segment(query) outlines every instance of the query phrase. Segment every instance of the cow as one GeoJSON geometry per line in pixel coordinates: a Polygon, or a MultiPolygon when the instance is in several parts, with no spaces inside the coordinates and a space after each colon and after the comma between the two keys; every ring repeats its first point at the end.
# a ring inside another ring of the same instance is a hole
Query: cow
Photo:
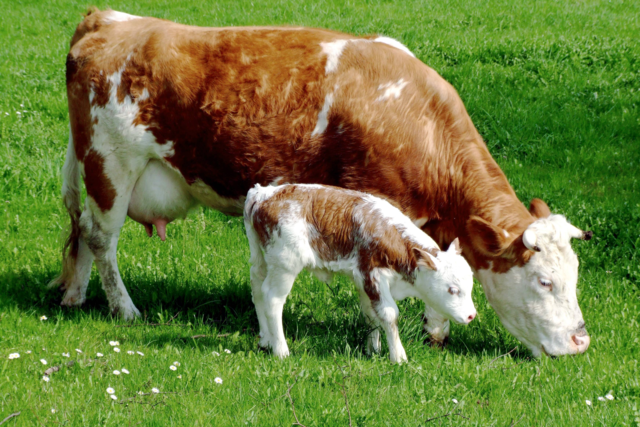
{"type": "MultiPolygon", "coordinates": [[[[166,223],[187,213],[191,205],[201,204],[231,215],[241,215],[247,192],[254,184],[317,183],[366,192],[392,202],[444,250],[458,236],[462,251],[503,325],[537,356],[584,353],[590,342],[576,295],[579,261],[569,242],[573,238],[587,240],[592,236],[552,213],[542,200],[533,199],[528,211],[520,201],[479,135],[455,89],[399,42],[383,36],[359,37],[329,30],[292,27],[243,27],[201,28],[118,12],[94,10],[77,26],[66,62],[66,81],[69,107],[70,135],[63,172],[63,200],[72,222],[64,248],[62,273],[51,284],[65,291],[62,305],[75,306],[83,303],[93,261],[99,270],[111,311],[129,320],[139,314],[126,290],[117,267],[116,250],[120,230],[128,213],[151,230],[154,225],[163,239],[166,223]],[[80,176],[88,195],[81,208],[80,176]]],[[[426,306],[424,328],[434,343],[443,343],[449,335],[449,322],[431,308],[426,306]]]]}
{"type": "Polygon", "coordinates": [[[437,244],[398,209],[382,199],[364,193],[315,184],[295,184],[262,187],[258,184],[248,192],[244,210],[244,222],[251,252],[251,282],[253,298],[260,326],[260,347],[271,347],[274,355],[283,358],[289,355],[282,324],[282,310],[295,279],[302,269],[310,270],[322,281],[329,282],[335,273],[343,273],[354,282],[359,293],[361,309],[373,331],[368,335],[367,351],[377,353],[381,350],[379,326],[386,332],[391,363],[407,362],[407,356],[400,340],[397,322],[400,313],[395,302],[411,296],[422,300],[442,317],[460,324],[469,324],[477,315],[472,299],[473,272],[462,256],[458,239],[454,240],[446,252],[440,250],[437,244]]]}

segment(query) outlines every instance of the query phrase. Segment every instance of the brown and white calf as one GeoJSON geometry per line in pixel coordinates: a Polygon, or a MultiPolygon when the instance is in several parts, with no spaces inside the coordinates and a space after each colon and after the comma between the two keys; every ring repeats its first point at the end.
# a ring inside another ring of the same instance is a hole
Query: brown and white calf
{"type": "Polygon", "coordinates": [[[249,191],[245,204],[244,221],[251,251],[251,281],[253,298],[260,326],[260,346],[271,347],[275,356],[284,357],[289,355],[282,324],[282,309],[295,279],[302,269],[307,269],[327,283],[335,273],[345,274],[354,282],[358,291],[362,310],[370,325],[377,327],[368,338],[368,350],[380,352],[380,337],[377,326],[385,331],[392,363],[401,363],[408,359],[399,337],[397,321],[400,313],[395,302],[410,296],[419,298],[445,319],[451,319],[458,323],[467,324],[475,318],[476,312],[472,299],[473,275],[469,265],[462,257],[457,238],[447,252],[441,251],[435,242],[388,202],[368,194],[321,185],[298,184],[262,187],[258,185],[249,191]]]}
{"type": "MultiPolygon", "coordinates": [[[[138,313],[123,283],[117,267],[116,250],[120,229],[128,214],[150,230],[153,223],[163,239],[165,223],[185,215],[196,202],[233,215],[240,215],[247,192],[255,183],[316,183],[363,191],[389,200],[445,249],[459,235],[462,251],[505,327],[530,348],[534,354],[571,354],[584,351],[590,345],[576,296],[578,261],[569,239],[591,237],[550,212],[545,203],[534,198],[529,211],[521,203],[480,137],[455,90],[397,41],[382,37],[360,37],[321,29],[255,27],[199,28],[112,11],[94,11],[85,17],[72,37],[66,72],[71,132],[64,169],[63,198],[71,217],[71,233],[67,241],[62,275],[53,282],[65,290],[63,305],[82,305],[93,261],[98,266],[111,310],[129,319],[138,313]],[[80,175],[84,181],[88,195],[82,208],[80,197],[80,175]]],[[[426,329],[435,341],[448,336],[448,322],[426,308],[426,329]]]]}

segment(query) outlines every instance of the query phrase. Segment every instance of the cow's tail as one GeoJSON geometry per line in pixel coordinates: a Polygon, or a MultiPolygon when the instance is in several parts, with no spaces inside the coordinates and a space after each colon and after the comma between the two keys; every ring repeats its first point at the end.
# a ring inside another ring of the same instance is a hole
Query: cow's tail
{"type": "Polygon", "coordinates": [[[78,254],[80,234],[80,228],[79,223],[81,212],[80,173],[79,166],[75,151],[72,134],[70,130],[69,142],[64,165],[62,171],[63,178],[62,193],[63,202],[70,217],[71,222],[68,232],[68,236],[64,244],[62,253],[63,257],[62,271],[60,275],[49,283],[50,288],[70,283],[75,273],[75,263],[78,254]]]}

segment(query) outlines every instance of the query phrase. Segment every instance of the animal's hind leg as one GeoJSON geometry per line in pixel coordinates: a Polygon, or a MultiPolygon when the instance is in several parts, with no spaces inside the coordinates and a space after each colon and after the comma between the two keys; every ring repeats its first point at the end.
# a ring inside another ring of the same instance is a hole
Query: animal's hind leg
{"type": "Polygon", "coordinates": [[[125,319],[131,319],[140,314],[128,294],[118,270],[116,253],[120,231],[125,221],[133,189],[138,178],[144,169],[147,159],[132,152],[129,156],[110,154],[103,156],[91,150],[84,160],[84,173],[88,196],[79,223],[82,238],[93,255],[102,280],[102,284],[108,299],[111,312],[119,315],[125,319]]]}
{"type": "Polygon", "coordinates": [[[86,298],[86,293],[91,273],[94,258],[93,254],[81,236],[80,236],[77,256],[75,260],[75,273],[70,281],[63,284],[62,288],[65,292],[61,305],[66,306],[79,306],[83,304],[86,298]]]}

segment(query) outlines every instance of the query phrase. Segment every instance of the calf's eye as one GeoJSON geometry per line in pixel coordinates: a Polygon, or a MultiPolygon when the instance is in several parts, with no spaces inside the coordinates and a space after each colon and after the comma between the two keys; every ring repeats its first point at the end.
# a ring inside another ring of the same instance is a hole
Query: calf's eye
{"type": "Polygon", "coordinates": [[[539,282],[541,286],[550,290],[552,289],[552,281],[547,279],[539,278],[539,282]]]}
{"type": "Polygon", "coordinates": [[[459,289],[454,287],[450,287],[448,290],[448,292],[452,295],[456,295],[460,293],[459,289]]]}

